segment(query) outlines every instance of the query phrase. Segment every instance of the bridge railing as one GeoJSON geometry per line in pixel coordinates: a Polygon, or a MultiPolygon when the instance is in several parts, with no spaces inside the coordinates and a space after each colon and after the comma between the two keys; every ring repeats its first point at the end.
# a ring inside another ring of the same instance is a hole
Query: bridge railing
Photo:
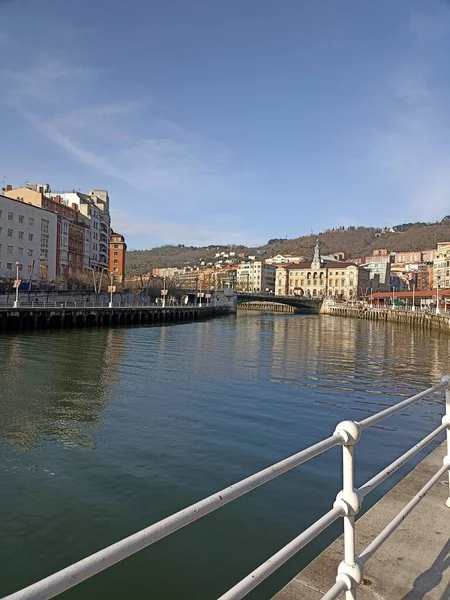
{"type": "MultiPolygon", "coordinates": [[[[139,551],[151,545],[290,470],[301,465],[334,447],[341,446],[343,455],[343,485],[329,511],[242,580],[221,596],[218,600],[240,600],[334,522],[342,517],[344,530],[344,559],[339,566],[335,583],[321,600],[335,600],[344,592],[346,600],[356,600],[357,590],[363,579],[364,565],[417,505],[427,493],[450,468],[450,376],[445,376],[439,383],[358,422],[346,421],[339,423],[331,436],[212,495],[168,517],[101,550],[42,580],[8,596],[3,600],[45,600],[56,596],[139,551]],[[359,488],[355,488],[355,473],[354,460],[355,450],[363,432],[368,428],[445,388],[445,414],[440,425],[428,435],[359,488]],[[355,517],[361,510],[364,498],[385,480],[444,432],[447,432],[447,453],[442,466],[427,483],[369,545],[360,555],[356,555],[356,536],[355,517]]],[[[450,506],[449,494],[445,505],[450,506]]]]}

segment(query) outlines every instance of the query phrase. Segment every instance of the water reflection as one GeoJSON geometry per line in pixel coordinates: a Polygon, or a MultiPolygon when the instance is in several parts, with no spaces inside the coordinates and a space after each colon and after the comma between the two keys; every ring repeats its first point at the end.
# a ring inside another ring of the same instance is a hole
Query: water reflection
{"type": "Polygon", "coordinates": [[[0,351],[3,359],[0,365],[0,437],[16,450],[27,450],[40,439],[57,439],[67,446],[78,445],[92,448],[94,444],[89,428],[98,424],[111,394],[116,379],[115,370],[123,358],[125,330],[101,330],[89,332],[69,331],[59,332],[48,332],[44,334],[4,335],[0,337],[0,351]]]}

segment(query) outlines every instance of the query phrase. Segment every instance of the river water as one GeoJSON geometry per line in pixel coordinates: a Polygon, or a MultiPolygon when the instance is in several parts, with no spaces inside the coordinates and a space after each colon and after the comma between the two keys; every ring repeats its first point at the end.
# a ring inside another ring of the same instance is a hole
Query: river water
{"type": "MultiPolygon", "coordinates": [[[[234,317],[174,326],[38,332],[0,335],[0,499],[1,563],[0,596],[22,587],[160,519],[177,510],[331,434],[341,419],[360,419],[439,380],[449,370],[450,336],[390,324],[327,317],[245,312],[234,317]]],[[[123,598],[214,599],[329,509],[340,486],[340,450],[336,448],[240,499],[64,594],[65,599],[123,598]]],[[[365,432],[357,452],[357,482],[358,486],[440,423],[443,412],[442,395],[437,395],[365,432]]],[[[248,597],[268,599],[341,531],[338,522],[248,597]]],[[[365,510],[405,472],[401,472],[386,482],[367,499],[365,510]]]]}

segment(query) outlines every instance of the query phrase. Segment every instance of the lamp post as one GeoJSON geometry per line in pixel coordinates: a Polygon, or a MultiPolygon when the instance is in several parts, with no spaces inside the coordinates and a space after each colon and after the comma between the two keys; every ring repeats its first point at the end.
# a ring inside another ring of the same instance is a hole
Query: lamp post
{"type": "Polygon", "coordinates": [[[19,284],[20,286],[19,279],[19,263],[17,262],[15,263],[16,269],[16,277],[15,286],[16,290],[15,299],[13,306],[14,308],[18,308],[20,307],[19,298],[19,284]]]}
{"type": "Polygon", "coordinates": [[[162,308],[165,308],[166,304],[166,297],[167,293],[166,286],[166,276],[164,276],[163,279],[163,289],[161,293],[162,297],[162,308]]]}
{"type": "Polygon", "coordinates": [[[113,289],[114,275],[111,271],[110,276],[110,297],[109,308],[113,308],[113,289]]]}
{"type": "Polygon", "coordinates": [[[34,273],[34,267],[37,260],[38,262],[42,259],[40,258],[35,258],[32,260],[32,264],[29,278],[28,287],[28,299],[29,301],[31,297],[32,285],[32,280],[34,273]]]}
{"type": "Polygon", "coordinates": [[[396,309],[395,308],[395,286],[392,286],[392,310],[396,309]]]}
{"type": "Polygon", "coordinates": [[[436,285],[436,314],[440,314],[439,297],[439,283],[437,280],[436,285]]]}
{"type": "Polygon", "coordinates": [[[412,311],[415,311],[415,285],[413,282],[412,287],[412,311]]]}
{"type": "Polygon", "coordinates": [[[372,310],[373,306],[373,289],[371,286],[370,291],[370,307],[372,310]]]}

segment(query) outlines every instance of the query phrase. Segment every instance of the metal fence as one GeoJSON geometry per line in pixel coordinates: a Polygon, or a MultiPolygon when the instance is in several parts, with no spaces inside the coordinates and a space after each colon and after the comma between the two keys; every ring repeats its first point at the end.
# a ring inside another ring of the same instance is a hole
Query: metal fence
{"type": "MultiPolygon", "coordinates": [[[[343,458],[343,486],[330,510],[280,550],[219,598],[219,600],[237,600],[243,598],[252,590],[339,518],[343,518],[344,534],[344,559],[339,566],[335,583],[321,600],[336,600],[340,594],[345,593],[345,600],[356,600],[358,587],[362,581],[365,564],[417,505],[427,493],[450,468],[450,376],[445,376],[439,383],[359,422],[345,421],[338,424],[333,435],[154,524],[22,590],[7,596],[4,600],[43,600],[52,598],[124,559],[166,537],[258,487],[336,446],[342,446],[343,458]],[[355,448],[365,430],[411,405],[445,388],[445,413],[441,425],[359,488],[355,490],[354,477],[354,460],[355,448]],[[371,543],[365,549],[360,555],[356,555],[356,536],[355,517],[360,512],[364,498],[385,480],[445,431],[447,432],[447,453],[441,468],[371,543]]],[[[450,507],[450,499],[445,502],[450,507]]]]}

